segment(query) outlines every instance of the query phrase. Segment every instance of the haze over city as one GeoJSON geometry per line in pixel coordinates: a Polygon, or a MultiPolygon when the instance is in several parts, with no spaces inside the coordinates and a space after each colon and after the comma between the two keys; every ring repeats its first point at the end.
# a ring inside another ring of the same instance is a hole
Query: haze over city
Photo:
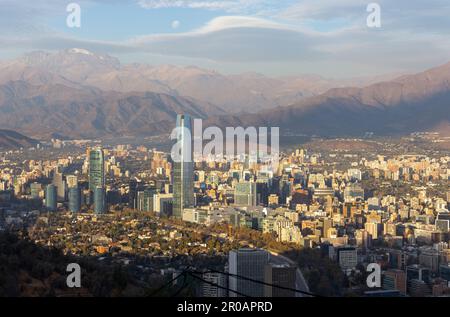
{"type": "MultiPolygon", "coordinates": [[[[278,0],[144,0],[22,1],[0,0],[0,277],[0,297],[141,298],[146,308],[161,308],[170,313],[280,312],[310,306],[312,298],[367,300],[372,306],[379,297],[423,298],[450,297],[450,26],[448,1],[278,0]]],[[[132,305],[126,304],[126,315],[132,305]]]]}

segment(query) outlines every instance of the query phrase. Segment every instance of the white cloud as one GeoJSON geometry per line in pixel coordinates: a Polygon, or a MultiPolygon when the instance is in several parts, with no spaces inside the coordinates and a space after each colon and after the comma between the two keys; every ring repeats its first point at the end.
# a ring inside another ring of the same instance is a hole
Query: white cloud
{"type": "Polygon", "coordinates": [[[240,1],[227,0],[219,1],[201,1],[179,0],[139,0],[139,5],[144,8],[149,9],[172,8],[184,8],[207,9],[213,10],[224,9],[228,9],[234,7],[239,4],[240,1]]]}
{"type": "Polygon", "coordinates": [[[171,24],[172,29],[178,29],[180,25],[180,21],[176,20],[174,20],[171,24]]]}
{"type": "Polygon", "coordinates": [[[266,15],[270,12],[278,11],[280,7],[285,7],[294,3],[298,2],[298,0],[138,0],[138,4],[142,7],[146,9],[178,8],[202,9],[205,10],[220,10],[239,15],[266,15]]]}
{"type": "Polygon", "coordinates": [[[208,33],[222,30],[226,29],[237,28],[259,28],[282,29],[289,29],[289,27],[269,20],[260,18],[243,16],[222,16],[213,19],[204,26],[196,31],[198,33],[208,33]]]}
{"type": "MultiPolygon", "coordinates": [[[[150,34],[123,41],[84,40],[41,28],[40,17],[49,14],[45,9],[57,5],[57,0],[43,0],[39,5],[26,1],[0,0],[0,5],[7,2],[0,12],[0,26],[4,30],[0,38],[0,46],[6,50],[28,50],[45,49],[52,50],[79,47],[114,55],[156,56],[169,60],[179,59],[196,60],[199,65],[208,61],[221,65],[223,69],[232,64],[234,69],[243,68],[263,72],[269,68],[281,74],[286,71],[299,73],[307,71],[329,76],[363,75],[402,70],[415,70],[429,67],[448,61],[450,46],[448,39],[450,34],[450,3],[446,0],[430,0],[426,2],[410,0],[378,0],[382,10],[382,27],[379,31],[366,28],[366,6],[370,1],[355,0],[265,1],[261,0],[195,1],[160,1],[140,0],[140,5],[148,8],[181,7],[227,11],[228,15],[215,18],[200,27],[187,32],[160,34],[150,34]],[[329,23],[332,27],[325,32],[320,26],[329,23]],[[16,33],[11,32],[11,28],[17,28],[16,33]],[[337,20],[344,23],[332,24],[337,20]]],[[[171,27],[179,25],[173,21],[171,27]]]]}
{"type": "Polygon", "coordinates": [[[237,16],[225,16],[213,19],[202,27],[192,31],[183,33],[150,35],[137,37],[127,42],[128,45],[147,52],[175,56],[193,58],[201,58],[221,62],[246,62],[265,61],[281,59],[286,60],[308,59],[314,56],[319,56],[320,52],[314,50],[311,45],[314,40],[309,34],[260,18],[237,16]]]}

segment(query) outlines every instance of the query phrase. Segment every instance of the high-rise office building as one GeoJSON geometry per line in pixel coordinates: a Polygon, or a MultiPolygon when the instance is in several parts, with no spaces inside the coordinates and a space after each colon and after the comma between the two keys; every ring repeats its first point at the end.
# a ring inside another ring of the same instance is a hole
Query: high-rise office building
{"type": "Polygon", "coordinates": [[[50,184],[46,186],[45,200],[45,204],[48,211],[56,211],[57,209],[57,188],[55,185],[51,184],[50,184]]]}
{"type": "Polygon", "coordinates": [[[372,222],[369,222],[365,223],[365,229],[371,236],[373,240],[377,240],[379,236],[379,224],[377,223],[372,222]]]}
{"type": "Polygon", "coordinates": [[[40,183],[35,182],[30,185],[30,190],[31,198],[34,199],[39,199],[41,190],[42,190],[42,187],[40,183]]]}
{"type": "Polygon", "coordinates": [[[158,193],[157,192],[156,188],[152,187],[149,187],[143,191],[139,191],[137,195],[137,207],[138,211],[147,212],[153,212],[154,210],[154,195],[158,193]]]}
{"type": "Polygon", "coordinates": [[[382,287],[386,290],[396,290],[400,291],[401,294],[405,295],[407,290],[406,278],[406,274],[403,270],[399,270],[395,269],[396,270],[389,270],[383,273],[382,287]]]}
{"type": "Polygon", "coordinates": [[[136,195],[136,207],[137,211],[144,211],[144,191],[138,191],[136,195]]]}
{"type": "Polygon", "coordinates": [[[437,250],[433,249],[425,249],[421,251],[420,250],[419,259],[419,264],[424,267],[429,269],[431,272],[435,273],[439,271],[439,253],[437,250]]]}
{"type": "Polygon", "coordinates": [[[94,212],[97,214],[102,214],[106,213],[106,208],[105,189],[102,187],[96,187],[94,191],[94,212]]]}
{"type": "Polygon", "coordinates": [[[269,196],[270,192],[269,190],[269,186],[268,182],[264,180],[258,179],[256,183],[257,203],[267,206],[269,202],[269,196]]]}
{"type": "Polygon", "coordinates": [[[229,251],[229,272],[231,275],[229,279],[230,297],[237,297],[240,296],[231,291],[236,291],[247,296],[256,297],[264,297],[264,284],[257,283],[234,276],[235,275],[258,281],[264,282],[265,278],[265,268],[268,263],[269,255],[267,251],[259,249],[254,249],[244,248],[242,249],[229,251]]]}
{"type": "Polygon", "coordinates": [[[364,200],[364,190],[360,185],[356,183],[353,183],[349,185],[344,189],[344,198],[345,202],[354,202],[358,200],[364,200]]]}
{"type": "Polygon", "coordinates": [[[137,181],[136,179],[132,179],[129,181],[129,185],[128,204],[129,208],[136,209],[137,188],[137,181]]]}
{"type": "Polygon", "coordinates": [[[64,177],[63,173],[59,171],[58,167],[54,172],[52,184],[57,188],[57,200],[61,202],[65,201],[66,197],[66,182],[64,181],[64,177]]]}
{"type": "Polygon", "coordinates": [[[75,175],[67,175],[66,177],[66,181],[68,189],[76,187],[78,187],[78,177],[75,175]]]}
{"type": "Polygon", "coordinates": [[[330,238],[329,234],[330,232],[329,230],[333,228],[333,220],[329,218],[324,218],[322,221],[323,227],[322,225],[322,229],[323,237],[326,238],[330,238]]]}
{"type": "Polygon", "coordinates": [[[81,189],[77,186],[78,187],[73,187],[69,188],[68,193],[68,197],[69,201],[68,206],[69,204],[69,211],[75,213],[76,213],[80,212],[81,208],[81,189]]]}
{"type": "Polygon", "coordinates": [[[161,217],[169,217],[172,215],[173,203],[173,194],[163,194],[159,193],[159,194],[154,195],[154,202],[153,204],[154,208],[154,212],[161,217]]]}
{"type": "Polygon", "coordinates": [[[284,179],[284,176],[283,178],[280,182],[280,196],[280,203],[283,204],[287,204],[288,200],[288,199],[292,194],[292,184],[288,179],[284,179]]]}
{"type": "Polygon", "coordinates": [[[226,292],[227,282],[226,275],[219,273],[213,272],[203,273],[203,279],[211,283],[211,284],[207,283],[203,283],[201,293],[202,297],[207,297],[212,298],[219,297],[227,297],[227,290],[226,292]]]}
{"type": "Polygon", "coordinates": [[[394,269],[405,270],[406,267],[408,262],[408,255],[405,251],[397,250],[394,249],[389,252],[389,261],[390,267],[394,269]]]}
{"type": "Polygon", "coordinates": [[[415,296],[424,296],[424,294],[429,292],[429,284],[431,281],[431,273],[429,269],[416,264],[417,265],[410,265],[406,267],[407,290],[410,295],[415,296]]]}
{"type": "Polygon", "coordinates": [[[153,212],[154,210],[154,196],[157,192],[156,188],[152,187],[148,187],[144,192],[144,210],[149,212],[153,212]]]}
{"type": "Polygon", "coordinates": [[[265,268],[265,283],[275,285],[273,286],[266,285],[265,290],[264,297],[295,297],[296,295],[295,291],[279,288],[280,287],[295,289],[296,283],[296,268],[288,265],[280,265],[268,264],[265,268]]]}
{"type": "Polygon", "coordinates": [[[179,159],[174,162],[173,177],[174,204],[173,207],[173,217],[181,219],[182,217],[184,208],[194,207],[194,190],[193,186],[194,178],[194,170],[192,143],[192,128],[190,115],[177,115],[177,126],[178,130],[177,137],[177,141],[181,146],[180,155],[179,159]]]}
{"type": "Polygon", "coordinates": [[[450,213],[446,212],[438,212],[437,219],[436,217],[435,223],[435,229],[441,232],[448,233],[450,230],[450,213]]]}
{"type": "Polygon", "coordinates": [[[423,281],[427,283],[431,282],[430,281],[430,270],[427,268],[423,267],[419,265],[409,265],[411,266],[407,266],[406,270],[407,276],[407,280],[408,282],[413,279],[415,279],[423,281]]]}
{"type": "Polygon", "coordinates": [[[257,196],[256,183],[252,182],[242,182],[235,185],[234,201],[235,205],[240,206],[256,206],[257,204],[257,196]]]}
{"type": "Polygon", "coordinates": [[[356,248],[352,247],[345,247],[337,249],[337,260],[341,268],[344,270],[354,269],[357,265],[358,263],[357,252],[356,248]]]}
{"type": "Polygon", "coordinates": [[[93,193],[97,187],[105,188],[105,172],[104,155],[104,151],[100,147],[96,149],[91,149],[88,151],[89,159],[89,188],[93,193]]]}

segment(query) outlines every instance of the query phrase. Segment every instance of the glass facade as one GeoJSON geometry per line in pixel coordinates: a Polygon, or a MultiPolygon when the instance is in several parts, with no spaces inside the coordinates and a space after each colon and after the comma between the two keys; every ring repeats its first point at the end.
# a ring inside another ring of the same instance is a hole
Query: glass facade
{"type": "Polygon", "coordinates": [[[103,149],[99,148],[100,149],[91,149],[89,152],[89,189],[93,192],[98,187],[105,188],[105,175],[104,158],[104,154],[103,149]]]}
{"type": "Polygon", "coordinates": [[[97,214],[102,214],[106,213],[106,209],[105,192],[104,188],[100,187],[96,187],[94,191],[94,212],[97,214]]]}
{"type": "Polygon", "coordinates": [[[257,204],[256,187],[256,183],[246,182],[242,182],[237,184],[236,183],[235,191],[234,195],[235,205],[240,206],[256,206],[257,204]]]}
{"type": "Polygon", "coordinates": [[[177,141],[182,145],[180,162],[174,162],[173,179],[174,202],[173,209],[173,216],[176,218],[182,219],[183,213],[183,209],[195,206],[194,205],[194,191],[193,187],[194,177],[194,170],[192,144],[192,127],[191,118],[187,115],[178,115],[177,120],[177,128],[181,128],[178,134],[177,141]],[[189,135],[184,134],[186,131],[190,131],[189,135]]]}
{"type": "Polygon", "coordinates": [[[37,183],[32,183],[30,186],[31,198],[34,199],[39,199],[39,196],[42,188],[41,184],[37,183]]]}
{"type": "Polygon", "coordinates": [[[68,194],[69,200],[69,211],[76,213],[80,212],[81,208],[81,189],[77,187],[71,187],[73,188],[69,188],[68,194]]]}
{"type": "Polygon", "coordinates": [[[55,185],[51,184],[46,187],[46,193],[45,197],[46,203],[46,207],[48,211],[56,211],[57,209],[57,188],[55,185]]]}

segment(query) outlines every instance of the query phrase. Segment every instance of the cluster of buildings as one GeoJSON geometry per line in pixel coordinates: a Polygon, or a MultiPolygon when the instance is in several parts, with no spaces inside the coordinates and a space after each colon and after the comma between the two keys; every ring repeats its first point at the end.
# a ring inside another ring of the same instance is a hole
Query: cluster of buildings
{"type": "MultiPolygon", "coordinates": [[[[10,159],[15,153],[4,154],[0,167],[0,201],[3,206],[14,204],[41,211],[54,212],[58,210],[84,214],[92,211],[98,215],[126,210],[153,213],[160,218],[172,218],[205,226],[222,223],[234,228],[246,227],[273,236],[279,241],[301,248],[319,248],[335,261],[350,278],[370,263],[380,263],[383,269],[383,288],[406,295],[442,295],[448,292],[450,253],[450,220],[449,203],[450,157],[434,153],[379,155],[383,150],[355,154],[350,151],[309,152],[305,149],[297,149],[290,153],[281,153],[279,164],[275,170],[262,162],[205,158],[197,162],[188,161],[174,162],[168,154],[140,146],[136,147],[119,145],[114,147],[77,147],[77,153],[58,158],[32,159],[17,162],[10,159]]],[[[179,115],[177,126],[191,130],[191,120],[189,116],[179,115]]],[[[194,157],[191,148],[181,148],[182,155],[194,157]]],[[[267,268],[265,262],[258,271],[261,278],[267,268]]],[[[230,272],[235,268],[230,254],[230,272]]],[[[185,136],[181,134],[177,136],[183,145],[185,136]]],[[[227,279],[231,287],[238,282],[227,279]]],[[[241,253],[255,254],[248,250],[241,253]]]]}
{"type": "Polygon", "coordinates": [[[229,251],[228,262],[225,268],[226,272],[208,272],[203,274],[203,279],[210,283],[203,283],[201,296],[206,297],[239,297],[243,296],[258,297],[293,297],[302,296],[302,293],[296,291],[297,283],[297,268],[288,264],[281,264],[273,263],[269,252],[259,249],[241,248],[241,249],[229,251]]]}

